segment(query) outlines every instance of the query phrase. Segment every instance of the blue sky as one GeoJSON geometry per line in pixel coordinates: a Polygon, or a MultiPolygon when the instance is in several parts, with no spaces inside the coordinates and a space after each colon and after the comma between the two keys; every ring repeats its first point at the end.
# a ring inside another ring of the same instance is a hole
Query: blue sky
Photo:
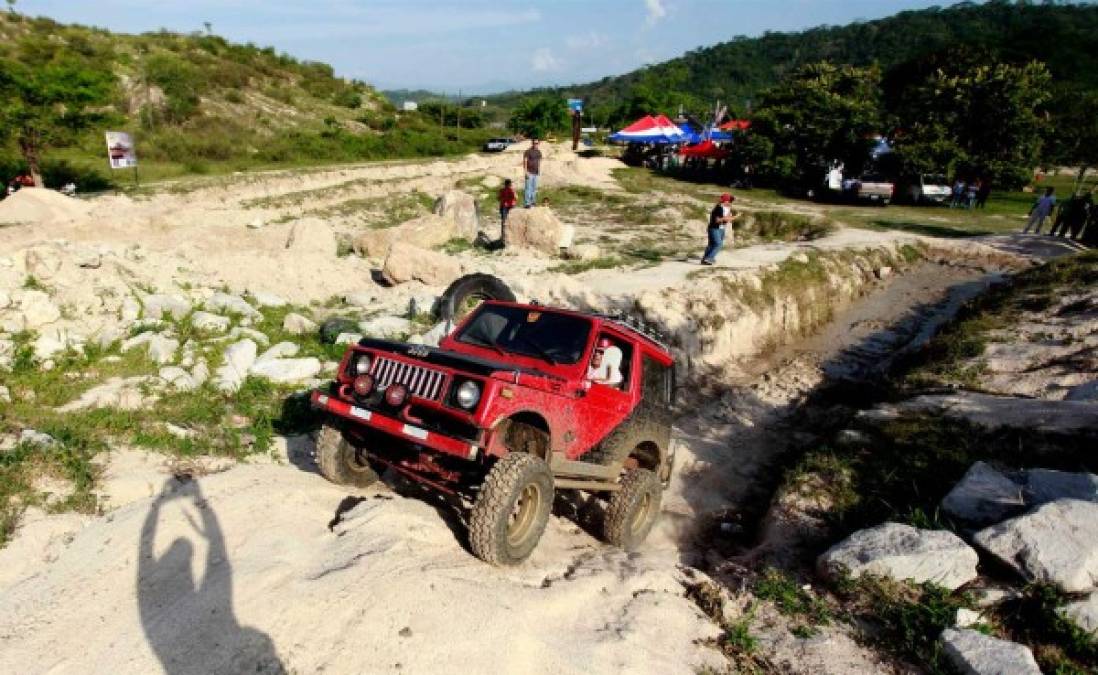
{"type": "Polygon", "coordinates": [[[127,32],[144,32],[162,28],[182,32],[203,30],[203,22],[211,22],[214,32],[234,41],[269,45],[300,58],[328,62],[343,76],[361,79],[381,88],[426,88],[438,91],[491,93],[503,89],[586,82],[671,58],[691,49],[724,41],[736,35],[756,36],[766,31],[792,31],[824,24],[834,25],[891,15],[902,10],[954,4],[952,0],[526,0],[212,0],[18,0],[19,12],[127,32]]]}

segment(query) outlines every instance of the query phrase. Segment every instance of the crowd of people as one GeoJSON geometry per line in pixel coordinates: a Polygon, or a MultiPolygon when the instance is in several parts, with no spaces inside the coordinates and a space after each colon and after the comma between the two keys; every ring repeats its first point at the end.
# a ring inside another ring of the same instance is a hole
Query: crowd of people
{"type": "Polygon", "coordinates": [[[1053,222],[1047,236],[1066,237],[1090,246],[1098,246],[1098,205],[1094,204],[1093,190],[1074,195],[1057,206],[1054,188],[1049,187],[1035,202],[1031,208],[1023,233],[1029,233],[1032,228],[1035,234],[1040,234],[1046,220],[1052,218],[1053,222]]]}
{"type": "Polygon", "coordinates": [[[967,209],[984,208],[991,193],[991,183],[983,178],[968,181],[958,178],[952,188],[952,196],[949,208],[962,208],[967,209]]]}

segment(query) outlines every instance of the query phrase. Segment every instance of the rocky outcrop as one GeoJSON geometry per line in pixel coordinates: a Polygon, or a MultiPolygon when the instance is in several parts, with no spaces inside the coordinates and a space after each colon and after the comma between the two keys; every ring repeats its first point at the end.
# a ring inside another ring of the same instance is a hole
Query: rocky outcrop
{"type": "Polygon", "coordinates": [[[1030,649],[1022,645],[988,636],[974,629],[950,629],[943,631],[941,638],[944,653],[949,661],[958,672],[964,675],[1041,675],[1041,671],[1030,649]]]}
{"type": "Polygon", "coordinates": [[[245,300],[239,296],[220,292],[217,292],[204,302],[206,308],[218,312],[238,315],[253,318],[260,318],[261,314],[245,300]]]}
{"type": "Polygon", "coordinates": [[[155,398],[146,394],[144,390],[151,378],[140,376],[126,378],[116,377],[110,378],[105,382],[85,392],[78,398],[58,408],[58,412],[69,412],[86,409],[97,408],[115,408],[123,410],[137,410],[148,406],[155,398]]]}
{"type": "Polygon", "coordinates": [[[574,227],[559,220],[548,207],[534,207],[527,209],[515,209],[509,214],[505,225],[507,246],[532,249],[550,255],[559,255],[562,250],[571,247],[574,234],[574,227]]]}
{"type": "Polygon", "coordinates": [[[390,284],[398,284],[416,280],[429,285],[445,286],[461,275],[461,265],[451,257],[441,253],[424,249],[402,242],[397,242],[392,245],[382,268],[382,275],[390,284]]]}
{"type": "Polygon", "coordinates": [[[412,322],[401,317],[389,316],[381,316],[360,322],[359,329],[363,335],[375,338],[387,339],[409,335],[412,331],[413,326],[412,322]]]}
{"type": "Polygon", "coordinates": [[[977,553],[953,533],[942,530],[923,530],[899,523],[889,522],[873,528],[859,531],[834,546],[818,558],[817,567],[821,575],[831,577],[844,573],[856,577],[866,574],[888,577],[899,580],[911,580],[917,583],[931,582],[952,590],[976,578],[977,553]]]}
{"type": "Polygon", "coordinates": [[[194,327],[199,330],[216,333],[223,333],[229,330],[232,321],[227,317],[222,316],[203,311],[198,311],[193,314],[191,318],[191,322],[194,327]]]}
{"type": "Polygon", "coordinates": [[[1073,623],[1081,629],[1098,637],[1098,590],[1081,599],[1070,602],[1058,610],[1062,616],[1073,623]]]}
{"type": "Polygon", "coordinates": [[[395,242],[428,249],[445,244],[457,235],[457,226],[452,219],[433,214],[429,214],[406,222],[395,227],[365,231],[353,240],[353,248],[358,255],[369,258],[382,259],[387,255],[395,242]]]}
{"type": "Polygon", "coordinates": [[[967,421],[988,430],[1009,429],[1024,429],[1033,433],[1098,436],[1098,406],[1082,401],[1059,401],[998,396],[971,392],[918,396],[896,405],[881,406],[859,414],[859,418],[869,422],[889,421],[908,413],[930,413],[967,421]]]}
{"type": "Polygon", "coordinates": [[[1024,472],[1026,498],[1029,503],[1036,505],[1047,503],[1059,499],[1072,499],[1098,502],[1098,475],[1082,472],[1068,472],[1045,469],[1032,469],[1024,472]]]}
{"type": "Polygon", "coordinates": [[[442,217],[451,219],[454,223],[456,236],[472,241],[479,228],[479,220],[476,202],[472,196],[459,190],[450,190],[439,197],[434,207],[434,213],[442,217]]]}
{"type": "Polygon", "coordinates": [[[251,374],[279,383],[289,383],[305,381],[315,377],[320,373],[322,366],[320,360],[314,357],[306,357],[304,358],[270,358],[255,362],[250,369],[251,374]]]}
{"type": "Polygon", "coordinates": [[[1093,591],[1098,584],[1098,503],[1071,499],[1060,499],[1038,507],[1031,512],[982,530],[975,535],[974,542],[1029,580],[1054,584],[1066,592],[1079,593],[1093,591]]]}
{"type": "Polygon", "coordinates": [[[191,303],[183,296],[171,294],[151,294],[142,298],[143,313],[145,318],[154,319],[161,319],[169,316],[177,320],[183,319],[191,310],[191,303]]]}

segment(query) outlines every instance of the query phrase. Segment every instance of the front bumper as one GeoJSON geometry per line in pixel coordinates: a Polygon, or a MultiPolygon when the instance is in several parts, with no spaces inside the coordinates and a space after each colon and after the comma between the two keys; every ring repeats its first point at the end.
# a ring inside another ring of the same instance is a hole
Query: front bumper
{"type": "Polygon", "coordinates": [[[422,428],[395,418],[359,407],[320,391],[313,391],[310,397],[310,403],[315,408],[373,429],[381,431],[406,441],[449,455],[466,460],[475,460],[481,448],[475,444],[422,428]]]}

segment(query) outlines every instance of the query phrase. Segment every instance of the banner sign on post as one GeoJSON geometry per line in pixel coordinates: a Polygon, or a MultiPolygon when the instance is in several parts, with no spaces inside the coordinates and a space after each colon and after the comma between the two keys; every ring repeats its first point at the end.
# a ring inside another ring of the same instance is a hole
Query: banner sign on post
{"type": "Polygon", "coordinates": [[[567,100],[568,108],[573,112],[577,111],[582,112],[583,106],[583,99],[572,98],[567,100]]]}
{"type": "Polygon", "coordinates": [[[113,169],[136,168],[137,162],[133,139],[129,133],[108,131],[105,134],[110,166],[113,169]]]}

